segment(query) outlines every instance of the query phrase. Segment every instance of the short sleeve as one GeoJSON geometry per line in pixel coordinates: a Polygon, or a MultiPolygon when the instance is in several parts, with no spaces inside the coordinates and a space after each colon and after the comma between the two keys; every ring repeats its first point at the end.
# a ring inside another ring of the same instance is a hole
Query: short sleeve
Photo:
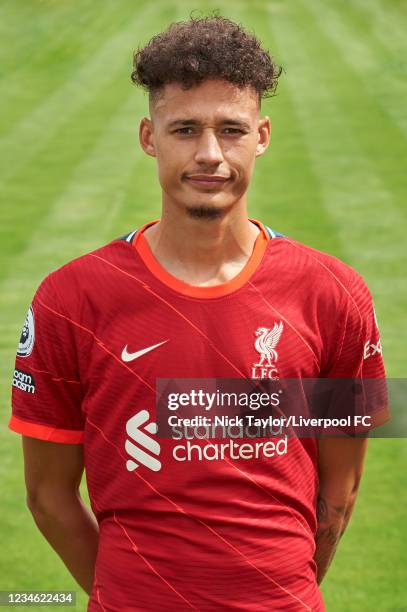
{"type": "Polygon", "coordinates": [[[18,347],[12,384],[12,415],[8,425],[11,430],[27,436],[49,441],[65,443],[81,443],[83,439],[84,420],[81,408],[82,402],[82,389],[79,374],[77,349],[75,339],[75,330],[72,322],[61,307],[50,274],[39,287],[29,308],[23,327],[18,347]]]}
{"type": "Polygon", "coordinates": [[[332,365],[324,375],[327,378],[341,379],[342,382],[335,384],[336,405],[338,412],[353,411],[370,416],[371,426],[376,427],[381,425],[390,419],[384,362],[379,330],[372,297],[368,287],[362,277],[352,270],[352,279],[348,289],[344,287],[346,305],[343,313],[337,312],[337,320],[341,322],[341,327],[336,329],[336,336],[334,344],[336,352],[332,365]],[[343,406],[339,405],[341,396],[343,406]]]}

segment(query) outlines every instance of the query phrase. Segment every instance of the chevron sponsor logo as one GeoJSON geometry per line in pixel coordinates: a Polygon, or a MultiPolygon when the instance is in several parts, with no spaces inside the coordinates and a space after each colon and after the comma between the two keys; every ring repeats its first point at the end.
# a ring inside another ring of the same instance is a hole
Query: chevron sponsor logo
{"type": "Polygon", "coordinates": [[[161,468],[161,463],[157,457],[160,453],[160,446],[156,439],[147,434],[157,434],[157,423],[150,421],[150,413],[146,410],[141,410],[127,421],[126,426],[126,432],[128,437],[125,442],[125,451],[132,458],[127,460],[126,465],[128,471],[133,471],[143,465],[153,471],[159,471],[161,468]]]}
{"type": "Polygon", "coordinates": [[[273,328],[263,327],[259,327],[255,332],[255,338],[254,347],[259,356],[258,361],[252,365],[252,370],[251,375],[252,379],[270,379],[275,380],[279,378],[276,363],[278,359],[278,353],[276,348],[284,328],[282,321],[275,322],[273,328]]]}

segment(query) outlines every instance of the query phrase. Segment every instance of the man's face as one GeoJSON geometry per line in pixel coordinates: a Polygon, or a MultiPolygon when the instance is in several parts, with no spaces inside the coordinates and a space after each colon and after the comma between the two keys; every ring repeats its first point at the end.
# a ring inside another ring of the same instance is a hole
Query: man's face
{"type": "Polygon", "coordinates": [[[157,100],[151,104],[151,120],[143,119],[140,126],[140,141],[145,152],[157,158],[159,180],[164,193],[165,205],[177,206],[195,216],[217,217],[244,197],[251,178],[256,157],[264,152],[269,142],[270,124],[268,117],[259,120],[259,106],[257,94],[250,88],[241,89],[227,82],[218,80],[206,80],[201,84],[185,91],[179,84],[169,84],[164,87],[157,100]]]}

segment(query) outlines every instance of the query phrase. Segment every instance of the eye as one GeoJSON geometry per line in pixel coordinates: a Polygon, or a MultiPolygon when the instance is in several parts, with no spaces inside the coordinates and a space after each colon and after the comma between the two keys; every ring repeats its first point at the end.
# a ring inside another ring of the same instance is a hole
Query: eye
{"type": "Polygon", "coordinates": [[[243,129],[230,127],[224,129],[224,133],[227,134],[234,135],[238,134],[238,135],[246,133],[242,130],[243,129]]]}
{"type": "Polygon", "coordinates": [[[188,135],[193,133],[193,128],[191,127],[183,127],[175,130],[174,132],[180,134],[188,135]]]}

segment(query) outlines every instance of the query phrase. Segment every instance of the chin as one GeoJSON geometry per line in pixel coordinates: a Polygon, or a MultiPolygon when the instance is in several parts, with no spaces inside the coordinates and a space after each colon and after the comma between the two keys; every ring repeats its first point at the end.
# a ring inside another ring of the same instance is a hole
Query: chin
{"type": "Polygon", "coordinates": [[[186,210],[188,216],[198,219],[203,219],[212,220],[221,218],[225,212],[225,208],[211,204],[195,204],[193,205],[187,205],[186,210]]]}

